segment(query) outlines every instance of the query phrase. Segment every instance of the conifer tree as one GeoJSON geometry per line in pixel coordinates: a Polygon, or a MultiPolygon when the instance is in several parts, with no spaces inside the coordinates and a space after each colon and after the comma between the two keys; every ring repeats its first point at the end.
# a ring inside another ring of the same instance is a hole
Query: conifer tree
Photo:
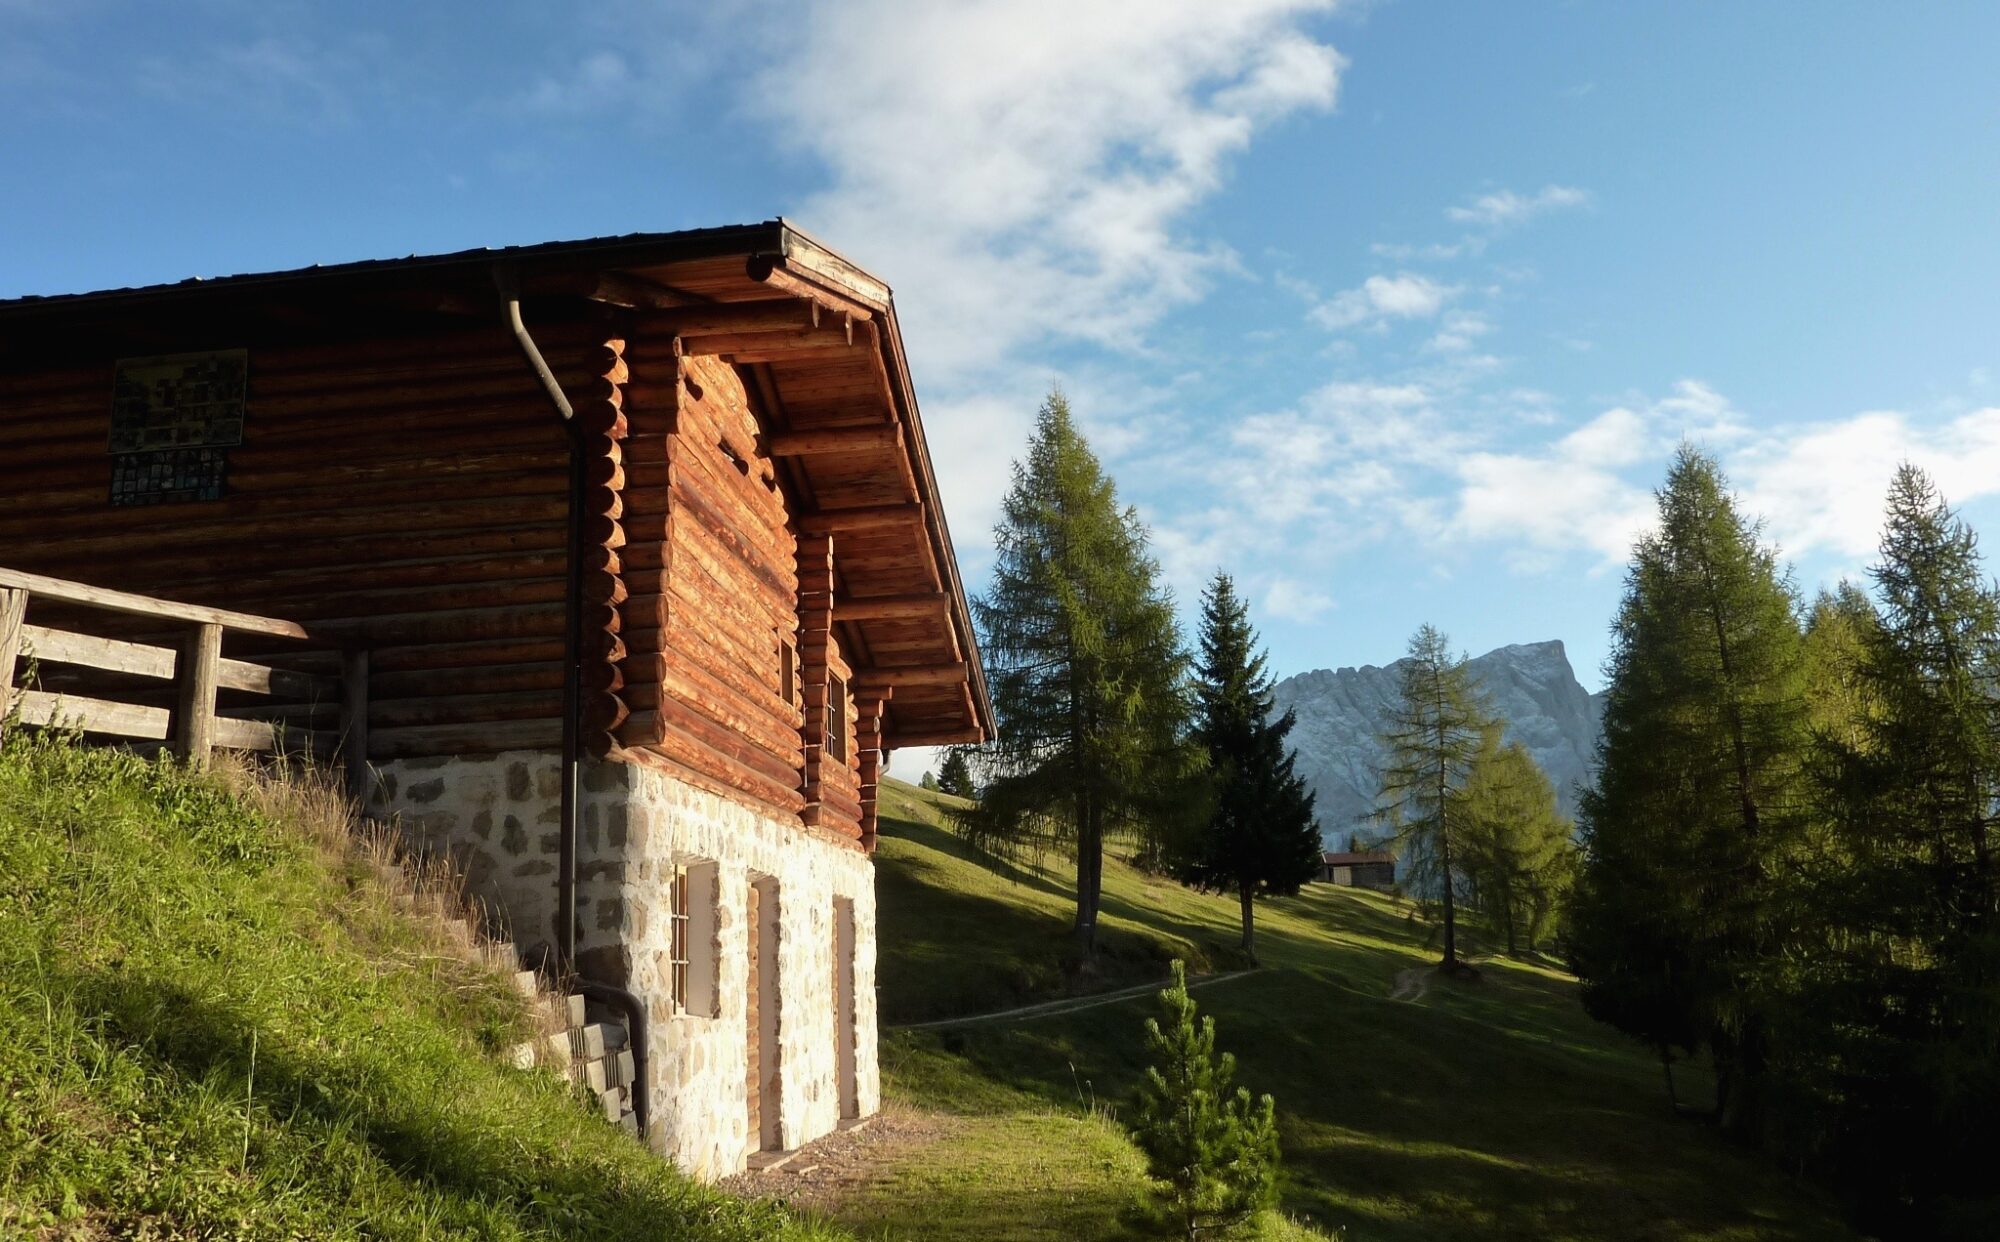
{"type": "Polygon", "coordinates": [[[1238,895],[1244,952],[1255,961],[1253,904],[1256,896],[1293,896],[1318,873],[1322,843],[1313,811],[1313,795],[1295,769],[1295,756],[1285,741],[1296,720],[1290,710],[1274,719],[1273,685],[1244,604],[1226,573],[1218,573],[1204,594],[1197,683],[1198,709],[1194,738],[1207,752],[1210,781],[1209,813],[1174,870],[1178,878],[1198,888],[1238,895]]]}
{"type": "Polygon", "coordinates": [[[1586,855],[1570,939],[1591,1012],[1662,1050],[1698,1042],[1716,1059],[1720,1119],[1733,1130],[1752,1131],[1768,1053],[1766,1001],[1781,915],[1777,870],[1795,838],[1805,731],[1801,639],[1791,587],[1754,523],[1742,518],[1713,459],[1683,445],[1659,494],[1659,528],[1639,541],[1616,623],[1596,785],[1582,801],[1586,855]]]}
{"type": "Polygon", "coordinates": [[[1159,1187],[1159,1207],[1187,1240],[1243,1221],[1275,1201],[1279,1151],[1272,1096],[1253,1101],[1247,1089],[1232,1087],[1235,1060],[1229,1053],[1216,1054],[1214,1018],[1196,1019],[1196,1007],[1186,988],[1183,962],[1172,962],[1172,985],[1159,993],[1162,1016],[1146,1020],[1147,1046],[1153,1057],[1138,1090],[1131,1130],[1159,1187]]]}
{"type": "Polygon", "coordinates": [[[981,752],[988,779],[979,807],[957,813],[957,824],[976,845],[999,851],[1042,842],[1073,852],[1076,862],[1075,964],[1086,970],[1093,961],[1105,841],[1111,833],[1151,834],[1196,803],[1186,788],[1200,770],[1188,736],[1191,707],[1186,665],[1171,599],[1158,583],[1145,528],[1133,510],[1119,506],[1114,486],[1076,427],[1063,394],[1055,391],[1042,406],[1025,460],[1016,463],[995,537],[996,564],[990,591],[974,602],[996,715],[997,739],[981,752]]]}
{"type": "Polygon", "coordinates": [[[955,746],[948,750],[938,777],[938,786],[941,791],[962,798],[974,798],[977,792],[970,769],[970,765],[964,748],[955,746]]]}
{"type": "Polygon", "coordinates": [[[1565,897],[1573,878],[1573,824],[1558,811],[1554,787],[1530,753],[1517,742],[1502,744],[1499,725],[1488,726],[1462,796],[1465,830],[1462,853],[1472,892],[1491,925],[1502,931],[1508,954],[1535,948],[1565,897]]]}
{"type": "Polygon", "coordinates": [[[1987,1237],[2000,1225],[2000,1206],[1979,1121],[2000,1111],[2000,889],[1993,839],[2000,810],[2000,598],[1982,570],[1975,537],[1920,470],[1904,464],[1892,481],[1879,565],[1872,572],[1880,602],[1879,623],[1859,625],[1861,705],[1853,745],[1837,746],[1839,778],[1834,785],[1847,868],[1842,884],[1828,885],[1832,955],[1812,1000],[1824,1040],[1802,1060],[1841,1067],[1831,1086],[1839,1131],[1837,1173],[1884,1182],[1882,1231],[1902,1236],[1987,1237]]]}
{"type": "Polygon", "coordinates": [[[939,783],[934,773],[927,769],[921,776],[919,784],[920,788],[926,791],[937,792],[940,788],[939,783]]]}
{"type": "Polygon", "coordinates": [[[1412,637],[1401,675],[1399,702],[1383,740],[1390,754],[1382,773],[1377,815],[1396,831],[1417,884],[1440,896],[1443,922],[1443,970],[1458,970],[1456,903],[1466,877],[1460,848],[1466,829],[1462,794],[1478,755],[1482,736],[1491,723],[1462,656],[1452,656],[1446,635],[1427,623],[1412,637]]]}

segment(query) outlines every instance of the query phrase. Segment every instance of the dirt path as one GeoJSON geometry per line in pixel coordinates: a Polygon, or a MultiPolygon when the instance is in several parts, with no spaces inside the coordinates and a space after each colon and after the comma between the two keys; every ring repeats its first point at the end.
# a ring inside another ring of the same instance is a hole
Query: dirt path
{"type": "Polygon", "coordinates": [[[1393,1001],[1421,1002],[1428,993],[1432,968],[1405,968],[1395,975],[1393,988],[1388,998],[1393,1001]]]}
{"type": "Polygon", "coordinates": [[[889,1105],[859,1128],[831,1133],[789,1154],[780,1167],[737,1174],[719,1183],[724,1192],[741,1197],[777,1199],[791,1206],[827,1213],[909,1154],[956,1135],[966,1123],[957,1118],[889,1105]]]}
{"type": "MultiPolygon", "coordinates": [[[[1087,996],[1069,998],[981,1014],[893,1026],[889,1030],[920,1030],[962,1026],[1009,1019],[1030,1019],[1071,1013],[1111,1004],[1139,996],[1154,994],[1163,989],[1161,983],[1155,982],[1087,996]]],[[[1199,976],[1188,979],[1189,991],[1259,973],[1265,968],[1252,969],[1199,976]]]]}

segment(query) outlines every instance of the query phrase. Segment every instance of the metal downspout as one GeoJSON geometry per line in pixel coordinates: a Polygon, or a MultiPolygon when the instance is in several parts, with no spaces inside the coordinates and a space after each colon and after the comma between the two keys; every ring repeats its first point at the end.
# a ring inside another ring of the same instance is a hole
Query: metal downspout
{"type": "Polygon", "coordinates": [[[646,1011],[642,1000],[625,988],[582,978],[576,966],[576,862],[581,782],[583,611],[582,604],[583,498],[587,485],[585,443],[571,404],[522,319],[516,273],[507,266],[495,268],[495,282],[504,299],[507,326],[561,418],[569,448],[560,787],[556,949],[558,972],[573,976],[580,993],[624,1012],[634,1061],[633,1109],[642,1142],[649,1143],[650,1086],[646,1011]]]}

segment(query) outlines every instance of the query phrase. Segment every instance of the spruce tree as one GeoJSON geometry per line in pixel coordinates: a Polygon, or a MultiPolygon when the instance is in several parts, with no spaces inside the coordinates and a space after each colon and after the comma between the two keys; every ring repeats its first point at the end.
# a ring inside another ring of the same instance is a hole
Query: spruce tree
{"type": "Polygon", "coordinates": [[[1187,667],[1170,596],[1159,586],[1145,528],[1133,510],[1119,505],[1114,486],[1076,427],[1063,394],[1055,391],[1042,406],[1025,460],[1016,463],[995,536],[996,563],[990,590],[973,603],[996,716],[997,738],[982,751],[988,778],[979,807],[957,813],[957,824],[975,844],[998,852],[1037,843],[1072,851],[1076,862],[1075,964],[1087,969],[1093,961],[1105,841],[1116,832],[1147,837],[1192,803],[1186,787],[1199,769],[1188,736],[1191,707],[1187,667]]]}
{"type": "Polygon", "coordinates": [[[1462,657],[1452,655],[1446,635],[1427,623],[1412,637],[1401,674],[1399,702],[1382,739],[1390,754],[1382,771],[1377,816],[1395,829],[1417,887],[1437,895],[1442,904],[1443,938],[1442,970],[1458,970],[1456,905],[1459,890],[1467,881],[1459,848],[1466,830],[1462,794],[1479,753],[1482,737],[1491,722],[1462,657]]]}
{"type": "Polygon", "coordinates": [[[2000,1110],[2000,897],[1993,838],[2000,809],[2000,599],[1982,569],[1975,536],[1921,471],[1904,464],[1892,483],[1879,563],[1872,573],[1880,603],[1879,622],[1858,625],[1860,702],[1849,745],[1834,744],[1839,761],[1834,785],[1845,868],[1839,883],[1824,886],[1832,919],[1829,960],[1809,1001],[1824,1041],[1800,1059],[1807,1066],[1838,1066],[1827,1087],[1836,1134],[1836,1176],[1874,1189],[1875,1227],[1900,1236],[1990,1237],[2000,1221],[1983,1124],[2000,1110]]]}
{"type": "Polygon", "coordinates": [[[1184,882],[1207,891],[1232,892],[1239,898],[1243,951],[1254,962],[1254,898],[1294,895],[1319,872],[1322,843],[1313,811],[1314,796],[1295,770],[1295,756],[1285,741],[1296,720],[1290,710],[1274,719],[1273,685],[1244,604],[1226,573],[1218,573],[1204,594],[1197,683],[1198,709],[1194,738],[1207,752],[1210,781],[1209,813],[1173,871],[1184,882]]]}
{"type": "Polygon", "coordinates": [[[1253,1101],[1247,1089],[1232,1087],[1235,1060],[1229,1053],[1216,1054],[1214,1018],[1196,1019],[1196,1007],[1186,988],[1183,962],[1172,962],[1172,985],[1160,993],[1161,1017],[1146,1020],[1147,1047],[1154,1058],[1139,1086],[1130,1128],[1157,1184],[1160,1210],[1188,1240],[1241,1222],[1275,1202],[1279,1152],[1272,1096],[1253,1101]]]}
{"type": "Polygon", "coordinates": [[[1783,919],[1779,872],[1795,841],[1806,724],[1800,631],[1790,584],[1753,523],[1741,516],[1713,459],[1684,445],[1659,495],[1659,528],[1639,541],[1616,623],[1596,783],[1582,801],[1585,866],[1573,913],[1571,943],[1591,1012],[1662,1050],[1699,1042],[1716,1060],[1720,1119],[1733,1130],[1753,1130],[1769,1047],[1766,1011],[1783,919]]]}
{"type": "Polygon", "coordinates": [[[948,750],[938,778],[938,786],[942,792],[963,798],[974,798],[977,792],[965,749],[955,746],[948,750]]]}

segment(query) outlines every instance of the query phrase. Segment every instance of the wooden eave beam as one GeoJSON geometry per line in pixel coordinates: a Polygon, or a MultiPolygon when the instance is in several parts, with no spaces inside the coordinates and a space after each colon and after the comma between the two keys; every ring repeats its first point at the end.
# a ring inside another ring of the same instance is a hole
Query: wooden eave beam
{"type": "Polygon", "coordinates": [[[802,533],[817,535],[863,531],[891,530],[921,525],[924,517],[923,505],[907,503],[828,510],[804,515],[798,520],[802,533]]]}
{"type": "Polygon", "coordinates": [[[634,334],[642,338],[666,336],[693,336],[764,332],[805,332],[821,326],[826,321],[819,306],[788,296],[770,300],[702,305],[660,311],[637,316],[634,334]]]}
{"type": "Polygon", "coordinates": [[[827,351],[859,348],[874,349],[875,337],[872,325],[838,320],[819,329],[686,334],[681,337],[683,352],[688,355],[709,355],[730,356],[740,363],[780,361],[824,355],[827,351]]]}
{"type": "Polygon", "coordinates": [[[835,621],[841,621],[933,619],[949,612],[950,596],[940,593],[894,595],[857,597],[837,597],[834,609],[835,621]]]}
{"type": "Polygon", "coordinates": [[[524,290],[532,294],[552,294],[578,296],[594,301],[626,308],[654,310],[703,305],[703,300],[696,296],[639,276],[612,271],[572,273],[549,273],[530,276],[524,280],[524,290]]]}
{"type": "Polygon", "coordinates": [[[867,689],[901,686],[936,686],[962,684],[968,676],[968,666],[962,662],[945,664],[881,667],[866,669],[856,673],[852,683],[858,688],[867,689]]]}
{"type": "Polygon", "coordinates": [[[848,315],[857,321],[865,321],[874,318],[875,311],[863,302],[837,292],[786,268],[782,259],[768,255],[757,255],[749,258],[745,269],[749,278],[775,291],[816,303],[827,310],[848,315]]]}
{"type": "Polygon", "coordinates": [[[764,449],[772,457],[800,457],[826,454],[853,453],[900,449],[903,442],[901,426],[886,423],[878,426],[872,426],[779,432],[764,436],[764,449]]]}

